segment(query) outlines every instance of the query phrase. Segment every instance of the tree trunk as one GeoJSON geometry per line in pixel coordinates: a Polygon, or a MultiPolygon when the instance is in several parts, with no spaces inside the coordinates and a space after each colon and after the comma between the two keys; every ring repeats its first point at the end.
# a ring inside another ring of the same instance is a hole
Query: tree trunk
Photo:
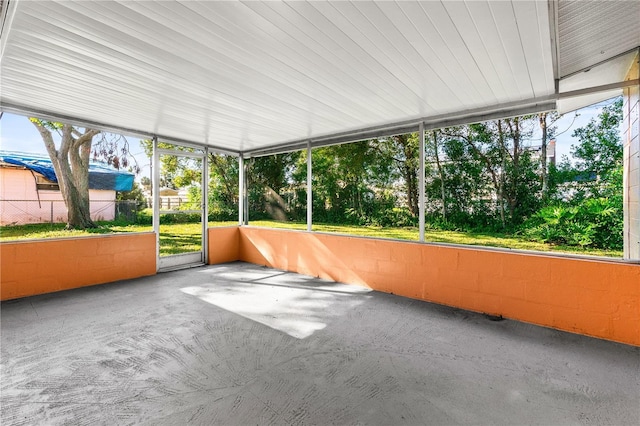
{"type": "MultiPolygon", "coordinates": [[[[211,153],[209,156],[212,166],[216,171],[221,178],[223,184],[225,189],[224,197],[229,205],[236,205],[238,201],[236,196],[237,192],[237,185],[234,180],[232,185],[232,181],[227,174],[230,169],[229,164],[223,164],[223,161],[220,155],[211,153]]],[[[233,177],[237,176],[237,171],[233,169],[233,177]]]]}
{"type": "Polygon", "coordinates": [[[441,183],[440,187],[441,191],[442,205],[442,216],[443,220],[446,220],[446,195],[444,175],[443,169],[439,160],[438,145],[437,131],[433,131],[432,133],[434,145],[434,151],[436,164],[441,183]]]}
{"type": "Polygon", "coordinates": [[[511,183],[511,189],[509,197],[508,196],[510,217],[513,223],[516,205],[519,203],[517,190],[520,177],[519,170],[519,160],[521,152],[521,134],[520,121],[518,117],[516,117],[507,121],[510,131],[510,135],[513,142],[513,146],[512,161],[513,167],[511,183]]]}
{"type": "Polygon", "coordinates": [[[61,131],[61,139],[60,148],[56,149],[52,134],[45,123],[32,118],[32,122],[42,137],[54,169],[62,196],[68,211],[67,229],[84,229],[97,227],[90,217],[89,186],[89,161],[91,149],[92,138],[101,131],[86,128],[84,133],[80,133],[67,124],[59,126],[61,131]],[[78,136],[74,138],[74,131],[78,136]]]}
{"type": "Polygon", "coordinates": [[[542,134],[541,154],[540,161],[541,166],[542,188],[542,192],[543,198],[546,198],[548,191],[548,182],[547,159],[547,149],[548,127],[547,119],[548,113],[540,113],[538,117],[542,134]]]}
{"type": "Polygon", "coordinates": [[[505,180],[506,166],[506,161],[505,157],[506,153],[506,148],[504,140],[504,133],[502,127],[502,121],[497,119],[498,135],[500,143],[501,161],[501,165],[500,184],[498,194],[497,193],[499,211],[501,223],[504,229],[506,225],[504,210],[504,200],[505,202],[504,193],[505,180]]]}
{"type": "Polygon", "coordinates": [[[404,161],[400,169],[406,184],[406,192],[408,208],[412,216],[417,217],[419,213],[417,174],[417,170],[416,166],[417,160],[417,152],[411,145],[408,139],[407,135],[394,136],[396,143],[400,145],[403,151],[404,161]]]}

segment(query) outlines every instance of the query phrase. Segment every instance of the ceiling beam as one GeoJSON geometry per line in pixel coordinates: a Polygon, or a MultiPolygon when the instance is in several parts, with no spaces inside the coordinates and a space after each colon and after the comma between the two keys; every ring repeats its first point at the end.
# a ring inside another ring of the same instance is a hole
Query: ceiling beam
{"type": "Polygon", "coordinates": [[[559,93],[558,95],[558,99],[563,99],[581,96],[601,92],[618,89],[622,89],[628,87],[638,85],[640,84],[640,79],[635,79],[633,80],[629,80],[597,86],[559,93]]]}

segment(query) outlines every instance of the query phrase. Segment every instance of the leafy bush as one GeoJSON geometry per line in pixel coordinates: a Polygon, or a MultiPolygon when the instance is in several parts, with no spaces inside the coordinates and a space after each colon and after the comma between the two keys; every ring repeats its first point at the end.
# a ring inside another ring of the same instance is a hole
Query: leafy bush
{"type": "Polygon", "coordinates": [[[622,206],[618,199],[599,198],[585,200],[574,206],[555,205],[542,208],[527,222],[524,235],[533,240],[548,243],[563,244],[576,246],[609,249],[621,249],[623,245],[623,227],[622,206]]]}
{"type": "MultiPolygon", "coordinates": [[[[195,223],[200,222],[201,218],[199,213],[182,213],[180,214],[162,214],[160,217],[160,224],[186,223],[195,223]]],[[[208,221],[230,221],[237,220],[238,216],[237,210],[229,209],[214,208],[209,211],[208,221]]],[[[153,222],[153,209],[145,209],[137,213],[136,223],[143,225],[151,225],[153,222]]]]}
{"type": "MultiPolygon", "coordinates": [[[[195,223],[200,221],[200,215],[196,213],[182,213],[180,214],[164,214],[160,215],[160,224],[185,223],[195,223]]],[[[136,224],[149,225],[153,224],[153,209],[145,209],[137,213],[136,224]]]]}
{"type": "Polygon", "coordinates": [[[418,223],[418,218],[412,215],[407,208],[394,207],[389,209],[381,210],[377,211],[371,219],[371,224],[383,227],[405,227],[416,226],[418,223]]]}
{"type": "Polygon", "coordinates": [[[237,209],[220,207],[214,207],[209,209],[208,220],[211,221],[232,221],[238,219],[238,213],[237,209]]]}

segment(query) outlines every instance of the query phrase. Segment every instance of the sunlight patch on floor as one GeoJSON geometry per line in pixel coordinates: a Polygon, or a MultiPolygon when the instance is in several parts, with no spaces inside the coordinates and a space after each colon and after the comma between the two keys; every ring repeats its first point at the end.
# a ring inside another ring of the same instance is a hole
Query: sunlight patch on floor
{"type": "Polygon", "coordinates": [[[295,338],[303,339],[326,327],[330,321],[336,320],[366,300],[366,294],[371,290],[340,284],[327,283],[306,285],[297,280],[291,280],[292,276],[287,274],[276,277],[271,276],[260,282],[241,282],[212,283],[199,286],[183,287],[181,291],[216,306],[285,333],[295,338]]]}

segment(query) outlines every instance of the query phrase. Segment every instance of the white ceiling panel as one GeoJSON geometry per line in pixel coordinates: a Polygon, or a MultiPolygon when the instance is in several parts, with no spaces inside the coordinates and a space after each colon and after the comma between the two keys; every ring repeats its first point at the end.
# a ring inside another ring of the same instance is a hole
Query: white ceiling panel
{"type": "MultiPolygon", "coordinates": [[[[178,1],[45,1],[11,0],[4,2],[0,67],[0,105],[3,110],[70,119],[76,122],[207,145],[234,152],[248,152],[301,141],[395,126],[415,120],[442,122],[479,115],[484,108],[492,113],[547,107],[555,98],[551,29],[556,21],[550,20],[547,1],[406,1],[396,2],[298,1],[294,2],[178,1]]],[[[559,10],[560,38],[569,44],[564,50],[560,45],[561,68],[565,73],[582,66],[584,46],[576,39],[581,23],[593,18],[595,11],[561,0],[559,10]]],[[[606,40],[608,54],[634,44],[617,31],[606,40]]],[[[598,34],[596,21],[586,39],[598,34]]]]}
{"type": "Polygon", "coordinates": [[[558,11],[559,43],[559,65],[561,78],[623,53],[640,46],[640,1],[636,0],[622,1],[568,1],[564,0],[559,2],[558,11]]]}

